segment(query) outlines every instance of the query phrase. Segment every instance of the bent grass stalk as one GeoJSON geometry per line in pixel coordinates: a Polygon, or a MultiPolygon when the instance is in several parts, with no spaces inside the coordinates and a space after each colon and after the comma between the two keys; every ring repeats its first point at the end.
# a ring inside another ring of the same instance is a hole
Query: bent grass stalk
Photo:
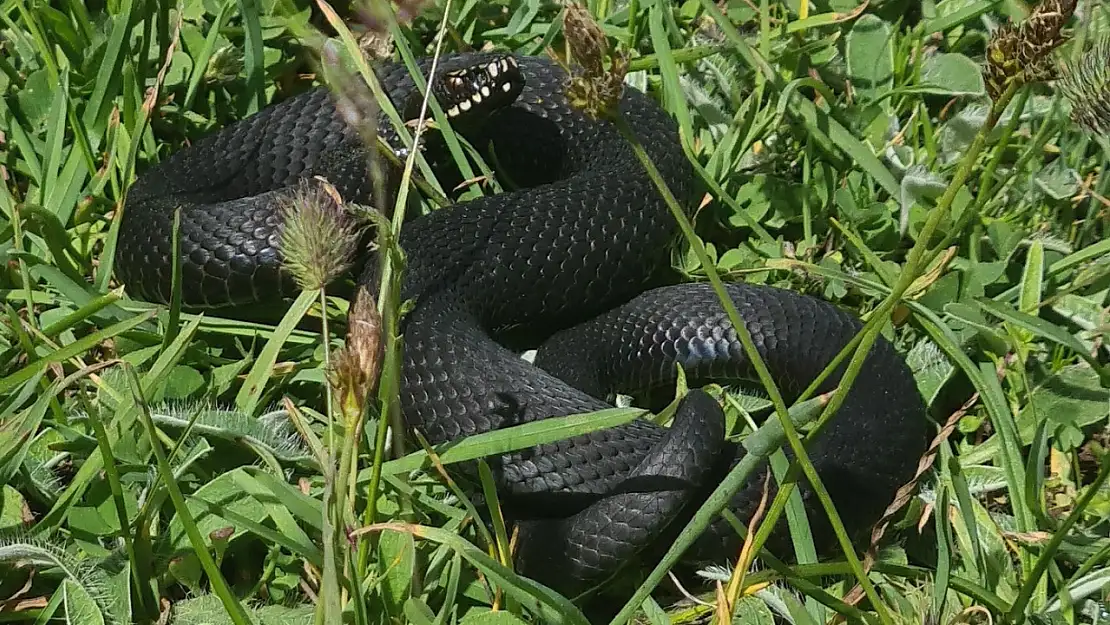
{"type": "MultiPolygon", "coordinates": [[[[374,458],[367,510],[364,521],[368,524],[374,523],[376,515],[376,500],[381,477],[381,468],[385,458],[385,442],[388,425],[401,426],[400,409],[398,400],[400,353],[403,348],[397,331],[401,314],[399,298],[403,267],[399,261],[402,255],[396,245],[401,233],[407,202],[409,185],[419,150],[413,148],[406,159],[391,220],[387,246],[383,246],[378,301],[378,308],[382,316],[385,354],[379,398],[382,403],[375,443],[374,458]]],[[[450,5],[448,0],[438,31],[429,75],[434,77],[439,64],[450,5]]],[[[414,145],[419,145],[425,126],[431,89],[427,88],[424,94],[413,137],[414,145]]],[[[390,6],[386,9],[391,30],[396,28],[395,16],[390,6]]]]}
{"type": "MultiPolygon", "coordinates": [[[[708,278],[774,405],[784,437],[797,456],[757,535],[753,551],[761,547],[783,511],[800,469],[810,481],[827,513],[853,573],[883,623],[891,625],[891,618],[859,561],[828,495],[807,457],[779,394],[734,306],[728,297],[711,261],[687,218],[623,118],[613,114],[614,120],[665,199],[686,239],[704,267],[708,278]]],[[[857,335],[860,339],[839,386],[832,395],[814,429],[807,437],[807,441],[820,432],[843,402],[891,311],[925,268],[930,239],[951,209],[957,194],[969,177],[989,136],[1020,85],[1013,81],[993,104],[987,119],[966,152],[945,192],[929,215],[909,253],[906,264],[890,293],[879,305],[857,335]]],[[[697,530],[689,534],[683,533],[612,623],[625,621],[663,577],[672,562],[678,558],[708,524],[712,517],[700,511],[686,528],[697,530]]],[[[731,483],[739,466],[721,484],[731,483]]],[[[835,367],[841,358],[839,354],[830,367],[835,367]]],[[[742,482],[734,481],[737,489],[742,482]]],[[[821,377],[829,375],[827,368],[821,377]]]]}
{"type": "MultiPolygon", "coordinates": [[[[891,292],[873,313],[858,336],[860,340],[839,387],[814,429],[807,437],[807,441],[818,434],[839,407],[859,372],[866,357],[881,331],[881,326],[901,298],[930,262],[929,241],[951,209],[957,194],[967,180],[988,137],[1020,86],[1017,81],[1012,81],[993,103],[987,119],[966,152],[951,182],[935,208],[929,215],[909,255],[904,268],[891,292]]],[[[792,465],[780,493],[777,497],[757,539],[758,546],[773,527],[782,511],[797,474],[797,465],[792,465]]],[[[818,378],[824,379],[851,348],[850,343],[834,360],[818,378]]],[[[814,389],[816,382],[801,397],[806,398],[814,389]]],[[[855,561],[854,554],[846,548],[850,561],[855,561]]],[[[718,12],[706,7],[716,18],[718,12]]],[[[865,592],[870,585],[863,584],[865,592]]],[[[808,463],[803,463],[803,471],[808,463]]]]}
{"type": "MultiPolygon", "coordinates": [[[[854,552],[842,522],[805,451],[797,431],[789,416],[789,410],[770,373],[762,359],[735,305],[725,291],[724,286],[707,252],[694,231],[692,225],[626,121],[618,112],[609,116],[628,142],[664,198],[686,239],[698,258],[743,347],[774,406],[780,428],[807,477],[813,485],[856,576],[885,625],[894,625],[854,552]]],[[[672,558],[664,559],[636,594],[650,583],[647,593],[662,579],[661,567],[668,567],[672,558]],[[652,582],[658,572],[658,579],[652,582]]],[[[763,528],[774,527],[778,517],[768,515],[761,525],[751,552],[757,552],[764,542],[758,539],[764,534],[763,528]]],[[[789,492],[787,488],[793,481],[789,473],[773,503],[783,502],[778,511],[784,507],[789,492]]],[[[706,517],[704,525],[696,531],[699,535],[713,517],[706,517]]],[[[641,600],[634,597],[625,607],[638,605],[641,600]]],[[[686,549],[686,544],[674,556],[674,560],[686,549]]],[[[776,447],[766,450],[767,457],[775,451],[776,447]]],[[[738,480],[734,485],[737,490],[744,483],[738,480]]],[[[675,547],[681,546],[676,540],[675,547]]]]}
{"type": "MultiPolygon", "coordinates": [[[[871,317],[857,336],[861,338],[839,386],[813,430],[807,437],[807,441],[818,434],[838,409],[859,372],[868,353],[880,334],[882,325],[903,295],[924,270],[928,262],[929,241],[951,209],[957,194],[969,177],[980,153],[984,148],[987,138],[1016,92],[1018,85],[1012,82],[993,105],[987,119],[964,156],[948,187],[927,219],[909,255],[905,266],[891,292],[873,312],[871,317]]],[[[761,546],[785,507],[786,498],[793,486],[798,466],[792,465],[780,493],[776,498],[756,539],[757,544],[761,546]]],[[[849,561],[855,563],[854,551],[846,549],[846,554],[851,553],[849,561]]],[[[834,363],[840,360],[843,350],[834,363]]],[[[867,585],[860,585],[866,592],[867,585]]],[[[820,376],[827,376],[828,370],[820,376]]]]}

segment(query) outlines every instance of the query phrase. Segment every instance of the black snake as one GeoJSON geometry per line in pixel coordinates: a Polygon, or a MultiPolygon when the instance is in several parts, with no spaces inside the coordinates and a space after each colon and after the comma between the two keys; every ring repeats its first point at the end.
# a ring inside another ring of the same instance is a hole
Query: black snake
{"type": "MultiPolygon", "coordinates": [[[[589,589],[637,556],[649,557],[744,452],[725,440],[723,410],[699,385],[753,379],[752,369],[713,292],[704,284],[666,284],[678,226],[626,141],[610,122],[593,120],[567,104],[565,70],[549,59],[486,53],[444,55],[430,88],[461,134],[478,148],[491,148],[501,172],[519,188],[433,211],[406,224],[399,243],[408,256],[401,295],[417,304],[405,317],[401,404],[405,419],[433,444],[537,419],[607,408],[612,394],[672,390],[680,362],[691,385],[669,429],[644,420],[492,459],[503,507],[520,530],[516,565],[521,572],[567,594],[589,589]],[[534,365],[519,357],[520,351],[538,346],[534,365]]],[[[165,302],[169,296],[173,209],[181,207],[182,299],[191,307],[235,305],[290,297],[297,287],[280,265],[278,197],[309,176],[325,176],[347,200],[364,201],[370,194],[366,145],[345,123],[327,89],[316,87],[212,134],[145,171],[130,188],[118,237],[117,276],[137,298],[165,302]]],[[[890,344],[880,338],[837,416],[808,451],[848,527],[858,531],[873,523],[913,472],[926,443],[925,407],[907,366],[890,344]]],[[[736,283],[727,287],[765,362],[790,402],[862,327],[856,318],[823,301],[780,289],[736,283]]],[[[676,125],[646,94],[626,88],[620,109],[675,196],[689,208],[694,186],[693,171],[678,142],[676,125]]],[[[402,63],[380,62],[374,71],[404,119],[415,118],[422,97],[402,63]]],[[[729,525],[718,521],[687,554],[694,561],[724,561],[737,555],[738,536],[729,525]]],[[[809,485],[800,486],[818,546],[835,545],[828,523],[809,485]]],[[[745,522],[760,498],[763,479],[754,479],[736,495],[731,508],[745,522]]],[[[791,546],[782,529],[767,546],[782,553],[791,546]]],[[[427,147],[429,162],[447,163],[446,150],[427,147]]],[[[376,286],[375,262],[369,261],[361,282],[376,286]]],[[[843,368],[818,390],[833,389],[843,368]]],[[[419,67],[426,76],[432,59],[421,59],[419,67]]]]}

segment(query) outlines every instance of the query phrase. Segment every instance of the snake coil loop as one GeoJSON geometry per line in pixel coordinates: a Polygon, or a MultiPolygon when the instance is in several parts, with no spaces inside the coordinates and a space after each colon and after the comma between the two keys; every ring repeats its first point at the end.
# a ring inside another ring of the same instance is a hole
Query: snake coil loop
{"type": "MultiPolygon", "coordinates": [[[[672,388],[680,364],[693,390],[681,400],[671,428],[642,420],[493,458],[493,467],[505,513],[520,528],[518,570],[566,594],[587,590],[638,558],[650,561],[745,450],[725,437],[723,409],[698,385],[751,380],[754,372],[715,295],[703,284],[666,284],[671,249],[679,236],[672,216],[630,148],[611,123],[589,119],[571,107],[563,94],[566,74],[548,59],[491,53],[445,55],[430,88],[459,131],[477,148],[491,151],[517,189],[449,206],[406,223],[399,243],[408,256],[401,297],[417,302],[405,320],[400,404],[407,424],[436,444],[518,423],[610,407],[610,395],[672,388]],[[520,350],[538,348],[534,365],[518,357],[520,350]]],[[[173,210],[181,207],[183,301],[190,307],[234,306],[291,297],[296,287],[280,266],[278,200],[294,183],[322,175],[349,201],[365,201],[371,189],[365,167],[368,151],[339,115],[327,90],[317,89],[279,103],[206,137],[145,172],[131,188],[120,230],[116,273],[134,294],[155,301],[168,301],[173,210]]],[[[898,488],[911,478],[926,444],[925,407],[909,368],[888,342],[877,342],[838,414],[807,451],[848,527],[861,532],[878,519],[898,488]]],[[[828,303],[786,290],[731,283],[727,289],[786,400],[791,402],[861,328],[859,320],[828,303]]],[[[675,124],[646,94],[627,88],[620,108],[674,195],[688,207],[694,187],[693,171],[679,144],[675,124]]],[[[402,65],[383,61],[374,70],[395,107],[411,119],[422,96],[402,65]]],[[[693,563],[736,556],[739,539],[724,521],[712,525],[687,556],[693,563]]],[[[808,484],[799,487],[818,546],[836,545],[828,523],[808,484]]],[[[732,500],[729,508],[746,521],[760,498],[764,468],[732,500]]],[[[767,548],[787,556],[791,549],[782,523],[767,548]]],[[[358,281],[372,288],[377,282],[371,259],[358,281]]],[[[438,149],[425,154],[437,169],[447,161],[438,149]]],[[[834,389],[843,367],[817,390],[834,389]]]]}

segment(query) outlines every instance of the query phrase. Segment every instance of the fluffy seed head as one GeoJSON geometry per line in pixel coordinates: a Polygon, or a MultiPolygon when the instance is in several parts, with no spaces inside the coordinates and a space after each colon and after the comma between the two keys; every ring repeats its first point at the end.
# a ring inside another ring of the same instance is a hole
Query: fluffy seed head
{"type": "Polygon", "coordinates": [[[227,45],[216,50],[210,58],[205,70],[204,81],[210,84],[222,84],[234,80],[242,70],[244,66],[243,54],[233,46],[227,45]]]}
{"type": "Polygon", "coordinates": [[[282,200],[281,209],[283,224],[281,230],[281,244],[284,263],[301,288],[307,290],[321,289],[347,271],[353,262],[359,239],[359,229],[353,216],[345,210],[337,191],[325,182],[318,180],[304,182],[282,200]]]}

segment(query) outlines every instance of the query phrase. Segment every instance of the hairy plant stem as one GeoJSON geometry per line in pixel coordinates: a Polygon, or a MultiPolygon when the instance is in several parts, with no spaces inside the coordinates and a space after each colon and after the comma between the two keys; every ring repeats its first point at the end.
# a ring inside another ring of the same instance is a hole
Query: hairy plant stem
{"type": "MultiPolygon", "coordinates": [[[[394,431],[395,454],[404,453],[402,448],[404,423],[400,413],[399,395],[402,342],[399,330],[401,315],[400,288],[403,275],[403,255],[397,245],[404,220],[410,182],[420,150],[416,149],[425,128],[431,88],[425,89],[413,139],[413,147],[404,164],[388,232],[379,237],[381,261],[377,307],[382,320],[383,362],[378,391],[381,412],[378,416],[371,476],[367,494],[367,506],[364,511],[363,524],[370,525],[376,521],[378,494],[385,457],[386,437],[391,425],[394,431]]],[[[428,77],[435,77],[447,27],[451,1],[447,0],[436,37],[432,63],[428,77]]],[[[393,11],[390,6],[385,12],[390,29],[403,46],[404,37],[399,32],[393,11]]],[[[369,546],[365,541],[359,540],[359,571],[365,570],[369,556],[369,546]]]]}
{"type": "MultiPolygon", "coordinates": [[[[319,300],[321,315],[321,332],[323,340],[323,351],[324,371],[331,371],[330,337],[328,325],[326,294],[326,289],[322,285],[319,289],[319,300]]],[[[333,394],[330,390],[325,394],[326,422],[328,430],[328,439],[329,455],[334,455],[336,448],[335,433],[334,422],[335,424],[333,394]]]]}

